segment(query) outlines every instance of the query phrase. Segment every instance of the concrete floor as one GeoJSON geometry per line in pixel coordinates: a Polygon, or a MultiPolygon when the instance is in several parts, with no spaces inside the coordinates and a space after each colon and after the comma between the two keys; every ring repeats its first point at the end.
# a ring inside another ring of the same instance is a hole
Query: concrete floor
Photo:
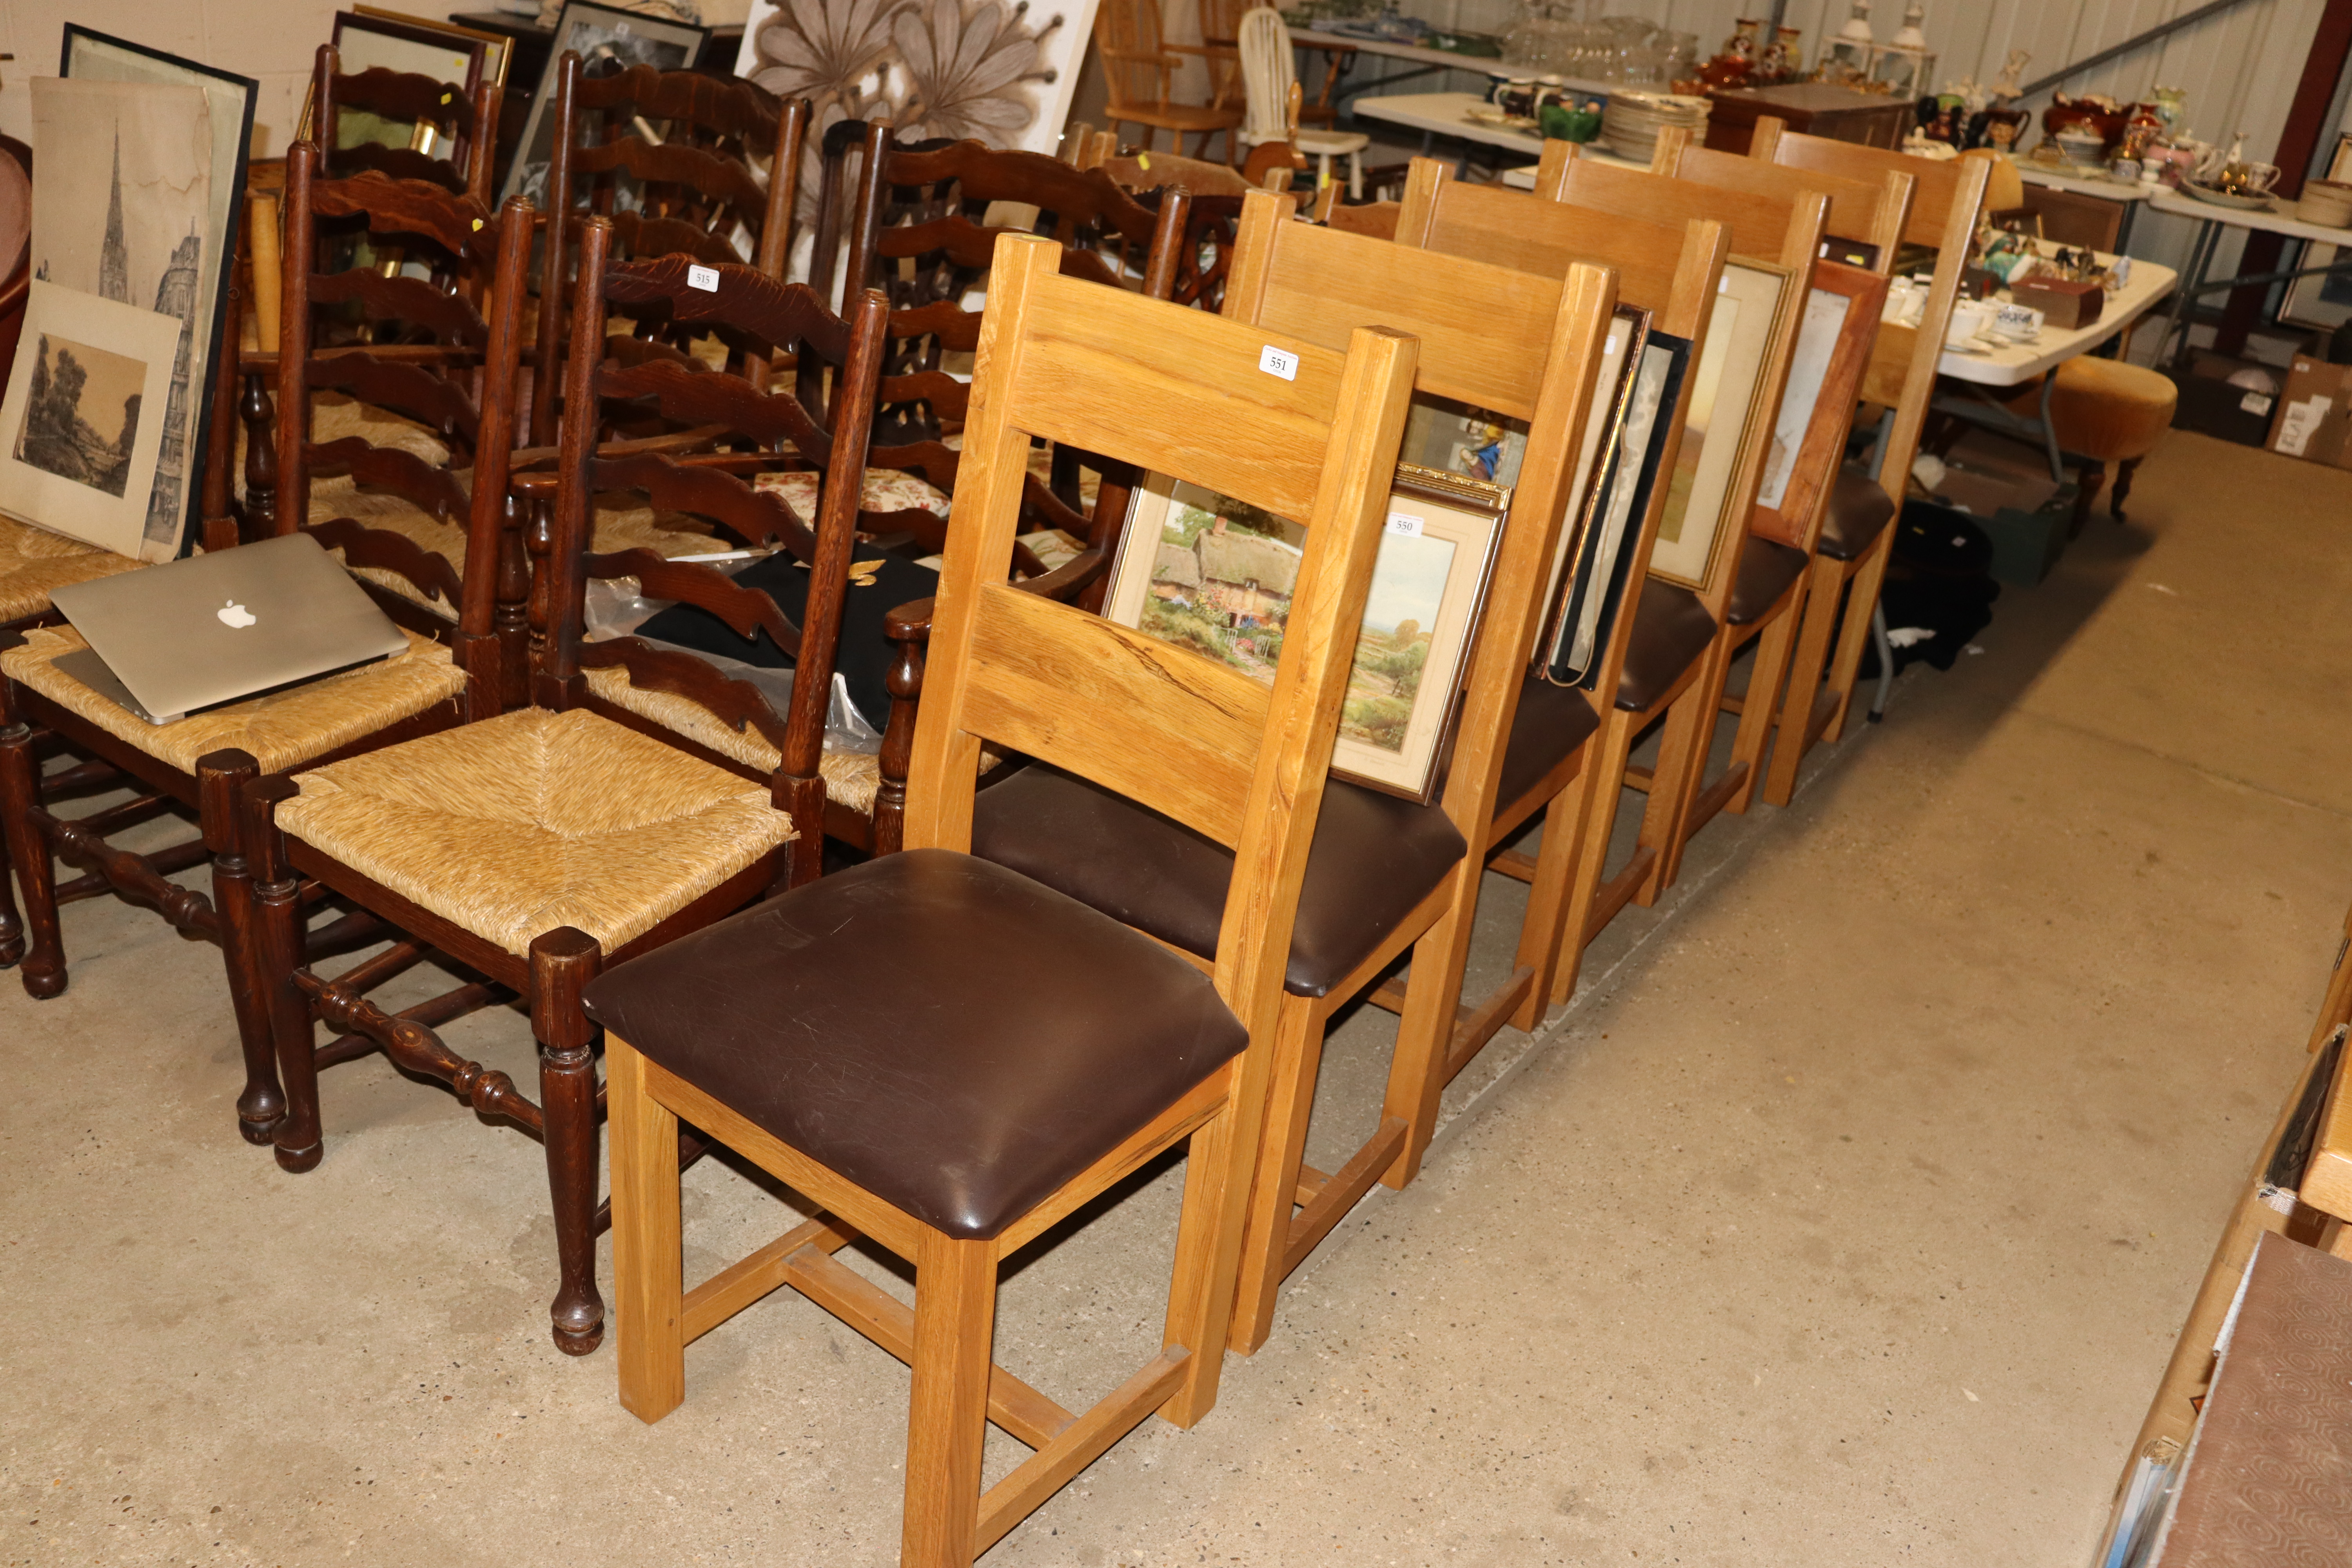
{"type": "MultiPolygon", "coordinates": [[[[1294,1282],[1268,1345],[1228,1365],[1222,1405],[1190,1434],[1149,1423],[997,1548],[992,1564],[1396,1563],[2080,1564],[2234,1188],[2294,1069],[2352,885],[2352,754],[2341,690],[2352,657],[2352,476],[2180,435],[2145,467],[2128,528],[2097,521],[2042,589],[2007,595],[1977,657],[1904,680],[1886,724],[1818,753],[1796,805],[1711,826],[1672,896],[1606,933],[1577,1003],[1537,1038],[1507,1035],[1454,1088],[1447,1130],[1413,1189],[1370,1197],[1294,1282]]],[[[0,1295],[16,1327],[0,1351],[0,1563],[881,1564],[895,1562],[905,1372],[788,1292],[694,1346],[687,1405],[651,1429],[617,1408],[611,1352],[567,1361],[545,1339],[551,1238],[538,1147],[368,1059],[329,1075],[324,1165],[289,1178],[231,1131],[235,1052],[215,955],[132,910],[93,902],[68,910],[72,990],[37,1006],[0,983],[0,1029],[13,1091],[0,1108],[0,1295]]],[[[1093,1223],[1010,1272],[999,1358],[1073,1406],[1108,1389],[1156,1348],[1177,1172],[1156,1170],[1093,1223]]],[[[688,1272],[708,1271],[789,1220],[773,1194],[709,1161],[688,1176],[688,1272]]],[[[1362,1009],[1339,1029],[1318,1109],[1318,1149],[1370,1112],[1390,1019],[1362,1009]]],[[[453,1029],[454,1041],[520,1074],[530,1061],[520,1020],[496,1014],[453,1029]]],[[[1492,878],[1486,963],[1505,958],[1512,886],[1492,878]]]]}

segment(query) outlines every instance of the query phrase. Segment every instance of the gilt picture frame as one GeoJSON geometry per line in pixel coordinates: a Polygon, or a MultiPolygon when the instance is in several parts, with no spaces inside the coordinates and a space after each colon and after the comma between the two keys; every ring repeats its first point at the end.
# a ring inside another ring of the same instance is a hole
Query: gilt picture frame
{"type": "MultiPolygon", "coordinates": [[[[1440,787],[1439,764],[1458,705],[1511,495],[1510,489],[1459,474],[1400,463],[1392,482],[1386,526],[1359,637],[1332,765],[1334,776],[1426,805],[1440,787]]],[[[1163,474],[1150,474],[1137,486],[1105,597],[1104,616],[1272,684],[1305,538],[1304,526],[1163,474]]]]}
{"type": "MultiPolygon", "coordinates": [[[[356,75],[379,68],[455,85],[470,104],[482,79],[502,81],[506,57],[505,41],[470,33],[457,33],[420,19],[360,9],[335,12],[331,34],[342,74],[356,75]]],[[[462,151],[445,134],[428,124],[394,121],[347,107],[340,112],[336,146],[364,143],[413,149],[433,159],[455,160],[462,151]]],[[[305,126],[314,117],[315,106],[305,101],[305,126]]]]}
{"type": "Polygon", "coordinates": [[[1670,474],[1651,561],[1650,573],[1670,583],[1704,593],[1730,557],[1726,549],[1746,524],[1742,469],[1766,442],[1776,410],[1764,384],[1771,348],[1798,284],[1792,268],[1749,258],[1728,259],[1692,373],[1681,442],[1670,474]]]}
{"type": "Polygon", "coordinates": [[[1876,272],[1824,261],[1814,267],[1790,367],[1749,521],[1750,531],[1783,544],[1807,549],[1823,500],[1835,476],[1875,340],[1888,280],[1876,272]]]}

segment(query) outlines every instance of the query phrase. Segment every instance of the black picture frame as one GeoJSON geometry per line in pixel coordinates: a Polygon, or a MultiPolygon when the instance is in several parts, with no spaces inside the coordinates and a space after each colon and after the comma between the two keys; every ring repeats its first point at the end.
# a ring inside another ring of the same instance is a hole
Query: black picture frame
{"type": "MultiPolygon", "coordinates": [[[[244,222],[252,134],[258,94],[258,81],[70,22],[65,23],[61,40],[59,76],[75,78],[78,58],[87,66],[97,63],[95,57],[110,50],[147,63],[146,73],[114,77],[85,69],[83,79],[170,81],[176,79],[205,89],[209,96],[225,92],[242,100],[237,116],[233,164],[221,233],[215,237],[217,262],[207,323],[198,335],[205,345],[202,363],[190,368],[192,400],[197,411],[189,437],[192,458],[184,493],[177,556],[190,552],[199,530],[190,525],[201,510],[205,458],[210,453],[213,421],[217,417],[236,417],[234,410],[217,410],[211,390],[221,352],[233,349],[228,304],[244,222]]],[[[222,133],[215,119],[215,173],[222,163],[218,151],[222,133]]]]}
{"type": "Polygon", "coordinates": [[[609,43],[614,37],[635,37],[654,40],[660,50],[676,54],[674,58],[648,58],[644,61],[660,70],[692,69],[710,35],[710,28],[669,21],[579,0],[566,0],[556,22],[546,61],[511,163],[497,198],[501,205],[517,194],[529,195],[545,211],[550,205],[542,186],[551,151],[553,126],[550,114],[562,54],[577,47],[581,29],[593,26],[604,30],[598,43],[609,43]]]}

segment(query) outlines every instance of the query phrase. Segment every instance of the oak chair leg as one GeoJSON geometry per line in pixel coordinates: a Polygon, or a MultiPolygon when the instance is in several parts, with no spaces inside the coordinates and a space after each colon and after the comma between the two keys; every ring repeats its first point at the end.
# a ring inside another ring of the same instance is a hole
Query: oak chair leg
{"type": "Polygon", "coordinates": [[[1821,736],[1825,742],[1837,743],[1843,737],[1850,711],[1863,652],[1871,643],[1870,627],[1889,561],[1897,526],[1891,521],[1866,551],[1855,573],[1831,671],[1832,683],[1838,695],[1836,706],[1821,736]]]}
{"type": "Polygon", "coordinates": [[[1231,1325],[1251,1172],[1244,1159],[1255,1152],[1263,1124],[1255,1109],[1263,1107],[1272,1064],[1252,1070],[1249,1053],[1228,1066],[1227,1094],[1220,1110],[1192,1134],[1187,1152],[1184,1189],[1162,1344],[1190,1351],[1181,1384],[1156,1413],[1177,1427],[1188,1429],[1211,1411],[1216,1401],[1231,1325]]]}
{"type": "Polygon", "coordinates": [[[1842,563],[1817,554],[1809,574],[1803,614],[1785,690],[1776,719],[1777,733],[1764,790],[1766,802],[1776,806],[1789,805],[1807,745],[1811,717],[1828,663],[1838,618],[1839,598],[1846,579],[1842,563]]]}
{"type": "Polygon", "coordinates": [[[1638,844],[1655,851],[1649,872],[1634,894],[1633,902],[1650,908],[1672,880],[1671,870],[1680,863],[1677,849],[1709,752],[1727,652],[1719,637],[1701,657],[1701,670],[1685,691],[1669,705],[1663,727],[1657,763],[1644,809],[1638,844]]]}
{"type": "Polygon", "coordinates": [[[1550,1005],[1560,955],[1563,923],[1571,897],[1578,858],[1600,773],[1601,736],[1586,742],[1578,773],[1547,806],[1534,879],[1529,886],[1515,965],[1532,971],[1532,984],[1511,1021],[1513,1026],[1530,1034],[1539,1026],[1550,1005]]]}
{"type": "Polygon", "coordinates": [[[614,1312],[620,1398],[625,1408],[649,1424],[659,1420],[680,1404],[684,1395],[683,1274],[677,1116],[654,1097],[647,1087],[645,1058],[625,1042],[607,1035],[606,1054],[612,1177],[612,1228],[617,1290],[614,1312]]]}
{"type": "Polygon", "coordinates": [[[5,815],[6,847],[23,898],[23,926],[27,945],[19,961],[20,978],[27,994],[41,1001],[62,994],[68,981],[55,896],[54,864],[40,824],[39,768],[30,729],[10,712],[0,716],[0,815],[5,815]]]}
{"type": "Polygon", "coordinates": [[[916,1261],[914,1342],[900,1568],[969,1568],[976,1553],[981,1476],[991,1375],[997,1264],[992,1242],[957,1239],[926,1228],[916,1261]]]}
{"type": "MultiPolygon", "coordinates": [[[[1384,1094],[1382,1120],[1402,1119],[1406,1124],[1405,1141],[1380,1181],[1393,1190],[1402,1190],[1415,1179],[1435,1129],[1440,1098],[1446,1082],[1468,954],[1467,929],[1475,920],[1478,885],[1484,875],[1484,857],[1473,851],[1454,875],[1471,878],[1469,889],[1457,891],[1450,907],[1413,945],[1408,987],[1384,1094]]],[[[1286,1163],[1285,1193],[1294,1187],[1303,1161],[1304,1128],[1301,1124],[1297,1152],[1286,1163]]],[[[1315,1024],[1318,1062],[1327,1018],[1315,1024]]],[[[1311,1102],[1314,1080],[1310,1068],[1306,1094],[1311,1102]]]]}
{"type": "Polygon", "coordinates": [[[257,994],[268,1018],[286,1107],[272,1134],[276,1161],[286,1171],[298,1173],[316,1168],[322,1157],[314,1028],[309,1005],[294,977],[304,961],[304,938],[299,881],[288,858],[285,837],[273,818],[276,804],[297,792],[289,778],[272,776],[259,779],[244,790],[243,843],[251,879],[255,938],[252,960],[257,994]]]}
{"type": "Polygon", "coordinates": [[[1609,850],[1622,793],[1623,773],[1633,737],[1633,718],[1611,704],[1601,732],[1587,742],[1599,748],[1591,765],[1595,771],[1583,831],[1575,849],[1576,859],[1570,893],[1553,937],[1556,949],[1555,965],[1549,1002],[1557,1005],[1571,1000],[1580,973],[1581,956],[1587,943],[1587,930],[1609,850]]]}
{"type": "Polygon", "coordinates": [[[594,1028],[582,1006],[581,992],[601,969],[601,944],[575,928],[564,927],[535,938],[530,947],[532,1028],[541,1044],[540,1075],[544,1142],[562,1280],[550,1310],[554,1342],[566,1354],[584,1355],[598,1348],[604,1334],[604,1304],[595,1282],[595,1214],[598,1173],[594,1028]]]}
{"type": "Polygon", "coordinates": [[[1244,1353],[1254,1352],[1267,1338],[1282,1281],[1282,1270],[1323,1044],[1325,1011],[1309,1000],[1285,994],[1277,1024],[1269,1098],[1249,1200],[1229,1335],[1231,1347],[1244,1353]]]}
{"type": "Polygon", "coordinates": [[[1766,754],[1808,602],[1804,584],[1800,585],[1795,600],[1755,639],[1756,651],[1734,741],[1732,765],[1747,769],[1741,784],[1727,799],[1723,809],[1744,816],[1752,804],[1766,764],[1766,754]]]}
{"type": "Polygon", "coordinates": [[[206,846],[212,852],[212,875],[218,935],[246,1069],[246,1083],[236,1103],[239,1134],[250,1144],[268,1147],[287,1107],[276,1068],[274,1040],[257,973],[252,884],[239,806],[243,790],[259,775],[257,763],[248,752],[230,750],[205,754],[196,763],[200,812],[206,846]]]}

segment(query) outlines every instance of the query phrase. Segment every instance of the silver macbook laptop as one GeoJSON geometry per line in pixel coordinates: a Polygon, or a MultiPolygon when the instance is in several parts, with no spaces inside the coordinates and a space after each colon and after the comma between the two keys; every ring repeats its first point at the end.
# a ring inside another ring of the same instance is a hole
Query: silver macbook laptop
{"type": "Polygon", "coordinates": [[[388,657],[407,647],[406,637],[313,537],[297,533],[56,589],[51,601],[90,647],[56,660],[58,668],[152,723],[168,723],[190,713],[388,657]]]}

